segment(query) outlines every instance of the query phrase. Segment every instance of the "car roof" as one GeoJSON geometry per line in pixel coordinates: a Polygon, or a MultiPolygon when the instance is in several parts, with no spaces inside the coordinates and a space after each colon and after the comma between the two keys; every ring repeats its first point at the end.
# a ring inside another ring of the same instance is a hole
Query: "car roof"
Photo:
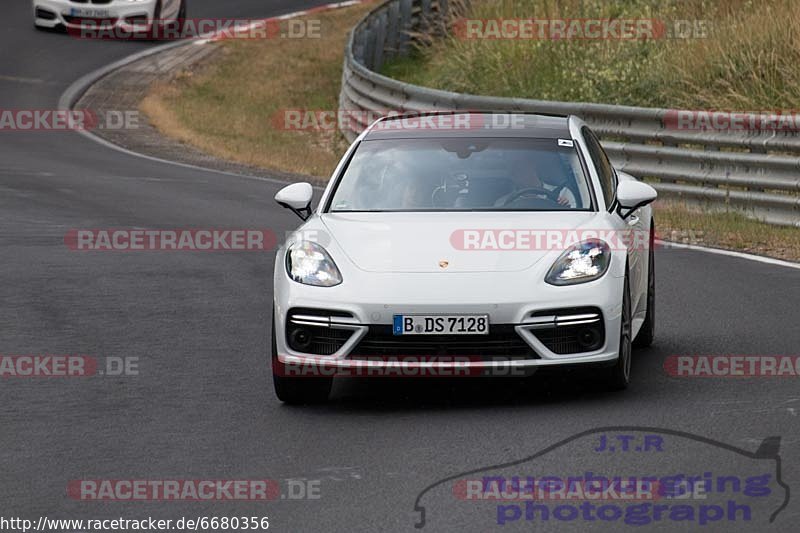
{"type": "Polygon", "coordinates": [[[473,137],[571,139],[568,116],[526,113],[490,112],[420,112],[386,117],[374,123],[365,134],[364,140],[431,138],[452,138],[473,137]]]}

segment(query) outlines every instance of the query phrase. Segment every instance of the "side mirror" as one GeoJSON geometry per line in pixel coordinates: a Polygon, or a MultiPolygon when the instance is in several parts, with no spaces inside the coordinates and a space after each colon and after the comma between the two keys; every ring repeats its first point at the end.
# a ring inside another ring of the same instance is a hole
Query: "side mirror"
{"type": "Polygon", "coordinates": [[[289,209],[303,220],[307,220],[312,213],[311,204],[313,193],[313,188],[309,183],[304,182],[293,184],[285,187],[278,192],[274,197],[276,202],[281,206],[289,209]]]}
{"type": "Polygon", "coordinates": [[[657,197],[657,191],[648,184],[638,181],[621,180],[618,185],[616,195],[620,208],[619,212],[623,219],[627,218],[636,210],[653,202],[657,197]],[[626,210],[625,214],[622,210],[626,210]]]}

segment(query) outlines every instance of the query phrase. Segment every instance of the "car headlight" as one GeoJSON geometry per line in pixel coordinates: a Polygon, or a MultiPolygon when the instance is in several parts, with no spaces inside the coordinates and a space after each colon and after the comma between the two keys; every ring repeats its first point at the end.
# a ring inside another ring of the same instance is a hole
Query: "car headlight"
{"type": "Polygon", "coordinates": [[[301,241],[290,245],[286,255],[286,266],[287,272],[291,279],[299,283],[316,286],[329,287],[342,283],[342,276],[337,266],[322,246],[310,241],[301,241]]]}
{"type": "Polygon", "coordinates": [[[550,284],[559,286],[583,283],[595,280],[603,276],[610,266],[611,258],[611,252],[607,243],[598,239],[588,239],[572,246],[563,253],[553,265],[546,276],[545,281],[550,284]]]}

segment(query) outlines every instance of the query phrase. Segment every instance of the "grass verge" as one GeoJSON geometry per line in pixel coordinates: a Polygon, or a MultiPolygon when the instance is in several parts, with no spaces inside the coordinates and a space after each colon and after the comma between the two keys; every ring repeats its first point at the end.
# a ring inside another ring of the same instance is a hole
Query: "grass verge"
{"type": "Polygon", "coordinates": [[[210,63],[197,69],[182,72],[171,82],[154,86],[141,103],[140,109],[160,132],[218,157],[246,164],[327,179],[347,146],[347,142],[336,129],[323,129],[316,131],[288,131],[279,125],[287,110],[337,111],[346,34],[371,7],[367,4],[313,14],[303,19],[318,21],[318,38],[280,38],[261,40],[232,40],[221,43],[222,50],[210,63]]]}
{"type": "Polygon", "coordinates": [[[800,36],[795,29],[800,25],[800,2],[789,0],[484,0],[474,3],[468,19],[601,19],[650,20],[660,39],[504,39],[480,38],[496,36],[488,23],[471,33],[457,33],[419,52],[422,56],[386,65],[384,73],[412,83],[459,92],[499,96],[688,109],[757,110],[797,109],[800,98],[800,36]]]}
{"type": "Polygon", "coordinates": [[[655,213],[658,238],[680,243],[721,248],[778,258],[800,263],[800,231],[796,228],[775,226],[752,220],[736,212],[712,212],[673,201],[662,200],[655,203],[655,213]]]}

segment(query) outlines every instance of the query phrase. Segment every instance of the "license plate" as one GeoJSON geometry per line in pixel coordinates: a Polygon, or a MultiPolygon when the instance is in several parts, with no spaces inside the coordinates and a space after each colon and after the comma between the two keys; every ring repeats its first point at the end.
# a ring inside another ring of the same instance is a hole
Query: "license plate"
{"type": "Polygon", "coordinates": [[[110,11],[106,9],[82,8],[71,8],[70,11],[70,16],[75,17],[98,18],[110,18],[110,11]]]}
{"type": "Polygon", "coordinates": [[[487,335],[489,331],[489,315],[393,315],[393,335],[440,335],[444,334],[473,335],[487,335]]]}

